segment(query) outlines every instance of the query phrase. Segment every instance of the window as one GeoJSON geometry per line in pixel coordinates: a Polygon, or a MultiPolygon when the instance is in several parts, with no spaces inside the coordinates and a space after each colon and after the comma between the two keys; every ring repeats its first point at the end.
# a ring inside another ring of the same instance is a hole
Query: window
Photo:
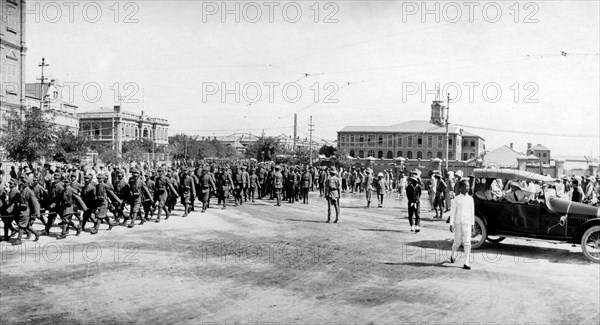
{"type": "Polygon", "coordinates": [[[417,159],[422,159],[422,153],[423,152],[419,151],[417,153],[417,159]]]}
{"type": "Polygon", "coordinates": [[[393,159],[393,155],[392,151],[388,151],[386,157],[388,159],[393,159]]]}
{"type": "Polygon", "coordinates": [[[412,159],[413,157],[412,152],[410,151],[407,152],[407,157],[405,158],[409,159],[412,159]]]}
{"type": "Polygon", "coordinates": [[[378,158],[383,158],[383,151],[379,150],[381,151],[378,151],[378,158]]]}
{"type": "Polygon", "coordinates": [[[462,144],[463,147],[466,147],[468,144],[468,140],[467,139],[463,139],[462,144]]]}
{"type": "Polygon", "coordinates": [[[547,157],[547,153],[543,153],[543,157],[546,158],[547,157]]]}
{"type": "Polygon", "coordinates": [[[403,157],[403,155],[402,151],[398,151],[397,153],[397,157],[403,157]]]}
{"type": "Polygon", "coordinates": [[[427,148],[432,148],[433,146],[433,136],[428,136],[427,139],[427,148]]]}
{"type": "Polygon", "coordinates": [[[423,141],[422,136],[418,136],[417,139],[417,144],[420,149],[422,147],[423,141]]]}
{"type": "Polygon", "coordinates": [[[375,154],[374,150],[369,150],[368,153],[368,157],[374,157],[375,155],[375,154]]]}
{"type": "Polygon", "coordinates": [[[408,136],[408,141],[407,145],[409,148],[412,147],[412,136],[408,136]]]}
{"type": "Polygon", "coordinates": [[[442,148],[443,146],[443,140],[442,136],[438,136],[437,138],[438,144],[438,148],[442,148]]]}
{"type": "Polygon", "coordinates": [[[378,141],[377,143],[379,147],[382,147],[383,145],[383,135],[378,135],[378,141]]]}
{"type": "Polygon", "coordinates": [[[365,151],[361,150],[359,152],[359,158],[364,158],[364,152],[365,151]]]}
{"type": "Polygon", "coordinates": [[[468,154],[467,153],[463,153],[463,160],[467,160],[468,158],[468,154]]]}
{"type": "Polygon", "coordinates": [[[350,150],[349,154],[351,158],[352,157],[355,158],[355,154],[354,150],[350,150]]]}
{"type": "Polygon", "coordinates": [[[473,140],[471,140],[470,145],[471,147],[475,147],[475,141],[473,140]]]}
{"type": "Polygon", "coordinates": [[[454,159],[454,155],[453,152],[449,152],[448,157],[449,155],[448,160],[453,160],[454,159]]]}
{"type": "Polygon", "coordinates": [[[448,145],[451,147],[453,144],[453,138],[451,137],[449,137],[448,141],[448,145]]]}
{"type": "Polygon", "coordinates": [[[368,136],[367,134],[367,142],[370,144],[374,144],[374,135],[369,134],[368,136]]]}
{"type": "Polygon", "coordinates": [[[349,142],[354,143],[355,138],[354,135],[350,135],[349,138],[349,142]]]}
{"type": "Polygon", "coordinates": [[[470,155],[470,158],[474,158],[475,156],[474,152],[473,154],[472,152],[470,155]]]}
{"type": "Polygon", "coordinates": [[[387,146],[389,147],[393,147],[393,137],[392,135],[388,135],[387,137],[388,141],[386,142],[388,142],[387,146]]]}
{"type": "Polygon", "coordinates": [[[345,135],[341,135],[340,138],[340,143],[345,143],[345,139],[346,139],[345,135]]]}
{"type": "Polygon", "coordinates": [[[440,159],[443,159],[443,155],[442,152],[437,152],[437,153],[436,157],[440,159]]]}
{"type": "Polygon", "coordinates": [[[433,153],[431,152],[427,152],[427,159],[432,159],[433,157],[433,153]]]}
{"type": "Polygon", "coordinates": [[[398,136],[397,139],[397,146],[400,147],[402,146],[402,136],[398,136]]]}
{"type": "Polygon", "coordinates": [[[359,141],[360,143],[364,142],[364,135],[360,134],[362,135],[359,135],[359,141]]]}

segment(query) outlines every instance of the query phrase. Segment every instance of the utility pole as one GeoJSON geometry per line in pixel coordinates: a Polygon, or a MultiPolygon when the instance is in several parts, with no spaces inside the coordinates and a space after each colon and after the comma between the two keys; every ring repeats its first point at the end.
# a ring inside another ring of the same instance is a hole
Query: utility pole
{"type": "Polygon", "coordinates": [[[309,129],[309,157],[310,165],[312,168],[313,161],[312,142],[312,133],[314,130],[314,126],[312,122],[312,116],[310,116],[309,129]]]}
{"type": "Polygon", "coordinates": [[[294,124],[293,141],[293,145],[292,150],[294,151],[296,150],[296,146],[297,130],[297,114],[294,114],[294,124]]]}
{"type": "Polygon", "coordinates": [[[47,78],[45,77],[44,76],[44,67],[50,66],[49,65],[45,63],[45,58],[42,58],[42,61],[39,65],[38,63],[38,67],[41,67],[41,78],[38,78],[36,79],[40,81],[41,88],[40,86],[40,110],[42,110],[43,109],[44,97],[43,91],[44,83],[47,78]]]}
{"type": "Polygon", "coordinates": [[[447,111],[446,118],[445,122],[446,126],[445,140],[446,144],[446,156],[445,167],[446,171],[448,171],[449,153],[449,119],[450,99],[450,95],[448,92],[447,97],[447,111]]]}

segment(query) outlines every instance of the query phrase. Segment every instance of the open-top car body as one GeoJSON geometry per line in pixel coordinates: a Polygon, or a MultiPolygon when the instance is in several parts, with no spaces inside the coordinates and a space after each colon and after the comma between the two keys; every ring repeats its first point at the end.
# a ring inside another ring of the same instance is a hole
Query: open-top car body
{"type": "Polygon", "coordinates": [[[486,240],[495,243],[499,243],[506,237],[519,237],[566,242],[581,245],[584,255],[589,259],[595,262],[600,262],[600,207],[570,201],[566,198],[558,198],[552,185],[555,180],[551,177],[521,170],[507,169],[491,169],[475,169],[473,173],[475,177],[475,185],[473,190],[475,207],[475,229],[472,240],[472,248],[480,248],[486,240]],[[527,192],[531,195],[525,202],[521,203],[510,202],[503,196],[512,195],[508,184],[512,181],[521,181],[536,182],[542,185],[537,193],[527,192]],[[502,186],[501,196],[490,195],[490,185],[494,181],[502,186]]]}

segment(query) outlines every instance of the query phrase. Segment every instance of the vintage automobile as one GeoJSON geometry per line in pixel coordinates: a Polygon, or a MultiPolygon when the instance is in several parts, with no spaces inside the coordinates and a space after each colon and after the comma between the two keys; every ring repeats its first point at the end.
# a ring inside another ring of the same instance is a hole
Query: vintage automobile
{"type": "Polygon", "coordinates": [[[570,201],[566,198],[558,198],[552,185],[555,180],[550,177],[526,171],[510,169],[474,169],[475,183],[473,190],[475,210],[475,230],[472,235],[472,248],[480,248],[486,240],[493,243],[498,243],[508,237],[530,238],[580,244],[585,257],[596,263],[600,263],[600,208],[595,206],[570,201]],[[523,203],[512,203],[501,197],[490,195],[492,180],[503,180],[495,184],[503,184],[502,194],[506,195],[510,181],[533,181],[550,186],[541,186],[539,193],[531,193],[530,198],[523,203]]]}

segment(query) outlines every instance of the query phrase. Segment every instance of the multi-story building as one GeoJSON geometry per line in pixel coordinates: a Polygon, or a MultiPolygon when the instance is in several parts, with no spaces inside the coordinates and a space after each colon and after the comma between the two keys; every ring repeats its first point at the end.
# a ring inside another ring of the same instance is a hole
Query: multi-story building
{"type": "Polygon", "coordinates": [[[70,131],[76,134],[79,128],[79,119],[77,115],[78,107],[71,103],[66,102],[61,95],[60,87],[53,79],[48,83],[43,84],[37,83],[28,83],[25,85],[26,95],[26,107],[31,108],[38,108],[42,106],[44,111],[52,115],[52,120],[56,128],[66,128],[70,131]]]}
{"type": "MultiPolygon", "coordinates": [[[[437,158],[444,159],[446,150],[445,143],[446,128],[445,123],[445,109],[444,102],[436,100],[431,106],[431,117],[429,121],[421,120],[412,120],[389,126],[347,126],[338,132],[338,148],[344,149],[351,157],[358,158],[374,157],[375,158],[392,159],[396,157],[403,157],[407,159],[428,159],[437,158]]],[[[448,156],[449,160],[468,160],[482,155],[485,150],[485,141],[482,137],[468,132],[450,123],[448,130],[448,156]]]]}
{"type": "Polygon", "coordinates": [[[541,162],[545,164],[549,164],[551,159],[551,155],[550,154],[551,150],[548,148],[540,144],[535,145],[537,146],[532,146],[532,144],[528,142],[526,154],[529,155],[533,155],[539,158],[541,162]]]}
{"type": "Polygon", "coordinates": [[[80,133],[88,135],[95,141],[112,144],[114,149],[121,153],[122,147],[122,142],[132,140],[147,139],[152,141],[158,145],[163,145],[168,144],[168,131],[169,125],[168,120],[160,118],[146,116],[143,111],[139,114],[134,113],[121,110],[121,106],[114,106],[113,109],[106,108],[85,112],[78,113],[80,133]]]}
{"type": "Polygon", "coordinates": [[[25,70],[26,52],[27,50],[25,40],[25,0],[0,0],[0,18],[1,22],[0,35],[0,133],[7,127],[7,115],[14,111],[22,112],[25,107],[25,92],[23,88],[25,81],[25,70]]]}

